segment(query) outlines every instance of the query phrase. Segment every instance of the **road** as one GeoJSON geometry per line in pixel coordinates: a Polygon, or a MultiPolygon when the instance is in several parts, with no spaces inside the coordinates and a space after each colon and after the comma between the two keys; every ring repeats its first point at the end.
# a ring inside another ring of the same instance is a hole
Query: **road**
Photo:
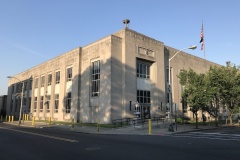
{"type": "Polygon", "coordinates": [[[27,128],[3,124],[1,122],[0,127],[0,159],[15,160],[56,160],[68,159],[95,160],[131,160],[135,159],[140,160],[148,160],[146,159],[157,160],[161,159],[168,160],[185,160],[192,159],[196,160],[209,159],[214,160],[239,159],[240,155],[240,128],[227,128],[215,131],[214,130],[210,130],[202,132],[188,132],[162,136],[146,135],[112,135],[90,134],[86,134],[55,128],[27,128]],[[219,137],[215,139],[210,137],[215,134],[219,137]],[[234,139],[230,138],[221,138],[224,137],[234,137],[234,139]]]}

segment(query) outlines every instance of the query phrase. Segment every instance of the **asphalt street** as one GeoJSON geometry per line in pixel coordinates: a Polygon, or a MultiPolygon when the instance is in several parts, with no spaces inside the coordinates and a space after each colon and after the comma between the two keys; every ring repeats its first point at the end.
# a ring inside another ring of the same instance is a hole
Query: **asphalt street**
{"type": "Polygon", "coordinates": [[[98,159],[109,160],[138,159],[143,160],[150,159],[179,160],[193,159],[197,160],[204,159],[218,160],[233,159],[238,159],[240,156],[240,135],[240,127],[228,128],[220,130],[212,130],[203,131],[178,133],[169,135],[116,135],[94,134],[87,134],[55,128],[31,128],[14,126],[0,123],[0,159],[17,160],[33,160],[72,159],[76,159],[93,160],[98,159]],[[233,138],[225,138],[227,137],[235,137],[233,138]]]}

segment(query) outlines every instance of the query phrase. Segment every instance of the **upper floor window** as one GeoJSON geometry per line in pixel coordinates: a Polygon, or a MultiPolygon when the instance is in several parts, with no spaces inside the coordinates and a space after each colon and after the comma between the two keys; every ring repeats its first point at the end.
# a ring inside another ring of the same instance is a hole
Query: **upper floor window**
{"type": "Polygon", "coordinates": [[[25,81],[24,84],[24,91],[28,90],[27,89],[27,81],[25,81]]]}
{"type": "Polygon", "coordinates": [[[19,92],[22,92],[22,89],[25,89],[21,87],[25,87],[23,86],[24,82],[23,82],[19,84],[19,92]]]}
{"type": "Polygon", "coordinates": [[[21,83],[18,83],[17,86],[17,93],[21,92],[21,83]]]}
{"type": "Polygon", "coordinates": [[[93,62],[92,63],[92,97],[94,97],[99,96],[100,90],[100,60],[97,61],[93,62]]]}
{"type": "Polygon", "coordinates": [[[42,76],[41,79],[41,87],[44,87],[45,81],[45,76],[42,76]]]}
{"type": "Polygon", "coordinates": [[[12,95],[14,92],[14,88],[15,88],[13,84],[12,86],[12,95]]]}
{"type": "Polygon", "coordinates": [[[35,81],[35,88],[38,88],[38,78],[36,78],[35,81]]]}
{"type": "Polygon", "coordinates": [[[149,79],[150,77],[150,64],[148,63],[141,62],[137,62],[137,67],[136,65],[137,69],[137,77],[149,79]]]}
{"type": "Polygon", "coordinates": [[[56,80],[56,84],[59,84],[60,82],[60,71],[57,71],[56,74],[56,79],[55,77],[56,80]]]}
{"type": "Polygon", "coordinates": [[[72,68],[67,68],[67,81],[71,81],[72,79],[72,68]]]}
{"type": "Polygon", "coordinates": [[[48,74],[48,86],[51,85],[52,81],[52,74],[48,74]]]}
{"type": "Polygon", "coordinates": [[[32,79],[30,79],[29,84],[29,88],[31,91],[32,87],[32,79]]]}

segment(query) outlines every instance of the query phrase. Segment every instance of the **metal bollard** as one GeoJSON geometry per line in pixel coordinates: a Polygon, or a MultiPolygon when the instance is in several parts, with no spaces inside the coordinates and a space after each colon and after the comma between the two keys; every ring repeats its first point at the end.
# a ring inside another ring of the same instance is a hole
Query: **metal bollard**
{"type": "Polygon", "coordinates": [[[49,127],[51,127],[51,117],[49,117],[49,127]]]}
{"type": "Polygon", "coordinates": [[[11,122],[11,116],[9,114],[9,117],[8,120],[9,118],[8,122],[11,122]]]}
{"type": "Polygon", "coordinates": [[[72,118],[72,129],[74,129],[74,118],[72,118]]]}
{"type": "Polygon", "coordinates": [[[36,125],[34,124],[35,120],[35,117],[32,117],[32,126],[36,125]]]}
{"type": "Polygon", "coordinates": [[[14,116],[12,116],[12,124],[14,120],[14,116]]]}
{"type": "Polygon", "coordinates": [[[152,122],[150,118],[148,121],[148,124],[149,134],[152,134],[152,122]]]}
{"type": "Polygon", "coordinates": [[[97,127],[97,132],[99,132],[100,124],[100,120],[98,118],[97,127]]]}

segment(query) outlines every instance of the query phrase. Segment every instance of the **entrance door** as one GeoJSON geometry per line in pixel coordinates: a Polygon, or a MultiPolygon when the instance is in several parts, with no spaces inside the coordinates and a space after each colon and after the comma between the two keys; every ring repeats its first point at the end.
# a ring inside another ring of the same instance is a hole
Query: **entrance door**
{"type": "Polygon", "coordinates": [[[151,106],[147,105],[141,104],[143,105],[139,105],[139,107],[135,107],[135,113],[138,113],[138,117],[142,119],[150,119],[151,117],[150,111],[150,107],[151,106]]]}
{"type": "Polygon", "coordinates": [[[150,106],[143,106],[142,108],[143,118],[146,119],[150,119],[151,117],[150,110],[150,106]]]}

